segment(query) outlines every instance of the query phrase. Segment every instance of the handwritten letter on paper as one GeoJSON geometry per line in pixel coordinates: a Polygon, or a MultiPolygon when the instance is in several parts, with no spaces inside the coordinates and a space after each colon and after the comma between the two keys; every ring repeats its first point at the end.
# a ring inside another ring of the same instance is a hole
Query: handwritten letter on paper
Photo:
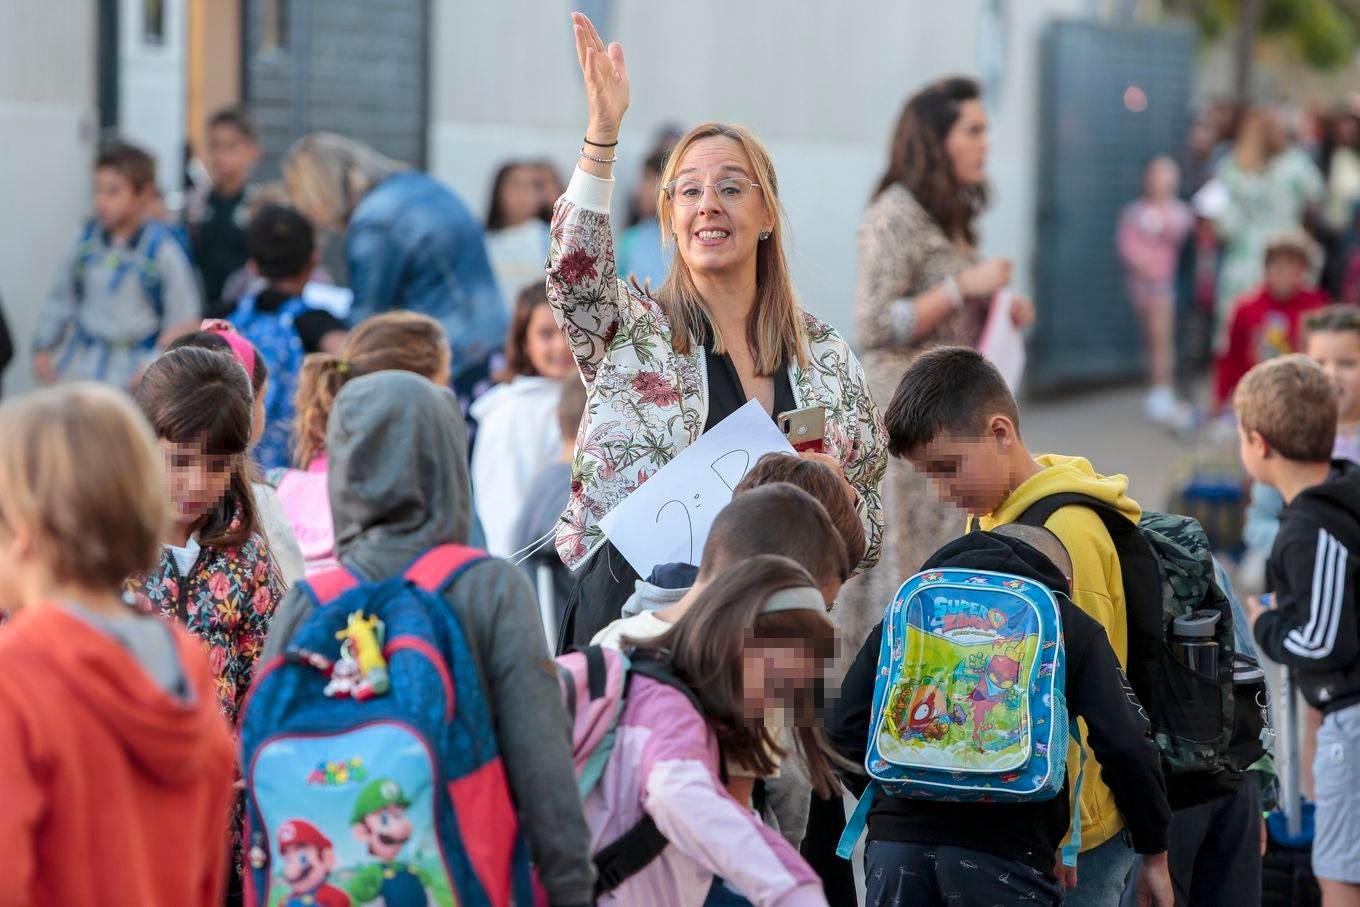
{"type": "Polygon", "coordinates": [[[796,453],[757,400],[751,400],[702,436],[661,469],[599,522],[604,532],[634,568],[644,578],[659,564],[681,562],[697,565],[714,518],[731,497],[733,489],[759,457],[772,452],[792,454],[796,453]]]}

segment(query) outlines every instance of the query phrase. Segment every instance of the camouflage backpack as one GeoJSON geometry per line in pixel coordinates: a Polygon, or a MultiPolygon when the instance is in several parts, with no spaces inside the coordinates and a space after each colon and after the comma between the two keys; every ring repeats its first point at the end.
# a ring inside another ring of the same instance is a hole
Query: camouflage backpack
{"type": "Polygon", "coordinates": [[[1232,607],[1215,579],[1210,542],[1197,520],[1180,515],[1146,512],[1136,525],[1117,509],[1099,499],[1076,493],[1062,493],[1037,501],[1016,522],[1041,527],[1059,509],[1072,505],[1086,506],[1102,518],[1118,555],[1123,583],[1128,633],[1126,669],[1131,686],[1148,714],[1161,754],[1172,808],[1180,808],[1208,800],[1234,789],[1242,772],[1265,752],[1264,745],[1234,739],[1234,734],[1251,736],[1236,718],[1233,684],[1235,651],[1232,607]],[[1210,664],[1191,665],[1173,629],[1175,620],[1195,612],[1217,614],[1211,633],[1199,642],[1213,644],[1203,650],[1212,653],[1210,664]]]}

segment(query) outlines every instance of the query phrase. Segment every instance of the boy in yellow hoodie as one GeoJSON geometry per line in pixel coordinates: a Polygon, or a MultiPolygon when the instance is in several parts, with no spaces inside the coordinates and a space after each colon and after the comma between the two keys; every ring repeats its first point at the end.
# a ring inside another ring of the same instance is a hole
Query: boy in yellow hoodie
{"type": "MultiPolygon", "coordinates": [[[[1058,493],[1081,493],[1111,505],[1136,525],[1141,515],[1140,506],[1126,495],[1128,480],[1124,475],[1101,476],[1085,458],[1054,455],[1032,456],[1021,437],[1018,407],[1003,378],[987,360],[969,348],[941,347],[920,355],[903,376],[886,413],[890,454],[907,459],[934,482],[942,497],[964,509],[983,531],[1017,521],[1036,503],[1058,493]]],[[[1077,505],[1058,508],[1043,524],[1061,540],[1073,561],[1072,600],[1104,628],[1122,667],[1128,663],[1128,634],[1121,568],[1115,546],[1100,516],[1088,507],[1077,505]]],[[[1135,862],[1135,854],[1109,788],[1101,781],[1099,765],[1088,759],[1080,797],[1082,847],[1075,884],[1064,902],[1069,907],[1110,907],[1118,904],[1135,862]]]]}

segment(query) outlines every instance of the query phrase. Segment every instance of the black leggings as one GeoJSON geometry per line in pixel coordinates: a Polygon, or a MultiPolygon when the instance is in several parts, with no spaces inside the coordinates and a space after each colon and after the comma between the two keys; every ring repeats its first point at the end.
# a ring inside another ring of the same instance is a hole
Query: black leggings
{"type": "Polygon", "coordinates": [[[1062,904],[1063,891],[1055,878],[1020,862],[965,848],[889,841],[870,841],[865,850],[866,907],[973,907],[979,905],[1003,907],[1062,904]]]}

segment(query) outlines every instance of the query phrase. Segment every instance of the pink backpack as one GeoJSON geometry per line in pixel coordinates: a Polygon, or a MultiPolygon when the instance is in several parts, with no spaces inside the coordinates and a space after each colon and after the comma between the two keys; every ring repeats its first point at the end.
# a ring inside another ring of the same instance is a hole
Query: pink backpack
{"type": "MultiPolygon", "coordinates": [[[[695,693],[662,662],[636,652],[632,658],[611,648],[591,646],[557,657],[556,662],[564,701],[572,723],[573,762],[582,803],[600,781],[613,750],[619,719],[624,709],[631,678],[640,675],[675,688],[684,694],[702,715],[703,709],[695,693]]],[[[593,855],[597,876],[595,891],[597,897],[614,889],[626,879],[647,867],[669,844],[650,816],[645,815],[631,829],[593,855]]],[[[721,773],[726,782],[725,765],[721,773]]]]}
{"type": "Polygon", "coordinates": [[[341,566],[335,555],[335,537],[328,488],[328,460],[324,453],[313,459],[306,470],[288,468],[271,472],[271,479],[283,508],[293,528],[305,562],[305,573],[309,577],[341,566]]]}

